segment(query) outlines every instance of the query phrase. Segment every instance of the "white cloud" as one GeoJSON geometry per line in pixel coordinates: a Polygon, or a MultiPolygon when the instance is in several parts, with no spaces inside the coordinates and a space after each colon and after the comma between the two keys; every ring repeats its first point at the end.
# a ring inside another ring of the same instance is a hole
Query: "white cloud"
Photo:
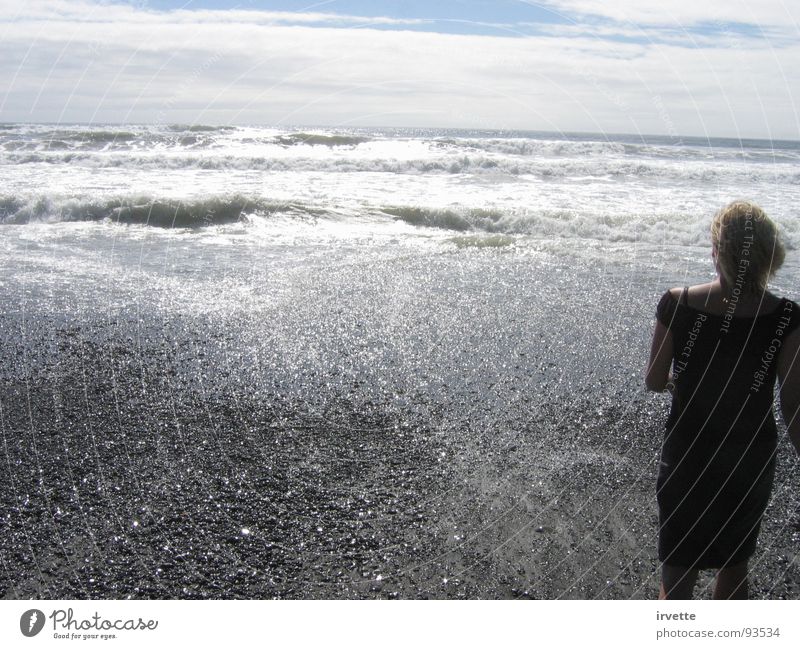
{"type": "MultiPolygon", "coordinates": [[[[665,133],[797,137],[798,125],[795,103],[800,82],[794,61],[800,60],[800,45],[794,42],[777,49],[763,39],[694,37],[687,48],[680,40],[623,42],[605,32],[626,28],[583,25],[553,27],[549,35],[513,38],[362,28],[348,22],[309,27],[304,16],[204,11],[156,12],[120,6],[58,0],[35,0],[19,15],[0,24],[0,78],[12,80],[0,94],[0,121],[108,121],[403,125],[665,133]]],[[[630,26],[630,34],[649,33],[630,26]]]]}
{"type": "Polygon", "coordinates": [[[707,0],[631,0],[610,2],[606,0],[544,0],[540,3],[549,6],[566,17],[578,16],[593,16],[640,25],[662,25],[690,27],[700,24],[746,24],[756,26],[792,26],[796,32],[800,14],[800,5],[792,0],[707,0]]]}

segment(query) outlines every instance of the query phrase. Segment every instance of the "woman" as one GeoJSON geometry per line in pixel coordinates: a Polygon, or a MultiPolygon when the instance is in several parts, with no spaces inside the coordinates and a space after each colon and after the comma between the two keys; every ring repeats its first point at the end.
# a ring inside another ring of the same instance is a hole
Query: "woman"
{"type": "Polygon", "coordinates": [[[772,406],[776,375],[780,383],[781,408],[792,443],[800,451],[800,306],[766,291],[767,280],[781,266],[785,254],[775,226],[759,207],[747,202],[734,202],[716,214],[711,229],[713,258],[718,276],[714,281],[697,286],[671,289],[660,300],[646,379],[648,390],[672,392],[672,405],[666,428],[657,483],[659,514],[659,559],[662,563],[661,598],[690,599],[699,569],[718,568],[714,599],[747,598],[747,561],[754,551],[762,517],[768,502],[773,481],[777,435],[772,406]]]}

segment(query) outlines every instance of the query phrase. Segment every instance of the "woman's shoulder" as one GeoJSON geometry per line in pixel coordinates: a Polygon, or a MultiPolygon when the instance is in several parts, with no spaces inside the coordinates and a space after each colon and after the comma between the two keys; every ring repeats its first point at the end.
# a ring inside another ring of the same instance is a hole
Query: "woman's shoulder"
{"type": "Polygon", "coordinates": [[[688,300],[690,293],[700,288],[704,288],[706,285],[698,285],[696,286],[692,286],[674,287],[667,290],[661,297],[660,306],[675,305],[683,304],[684,305],[688,304],[688,300]]]}
{"type": "Polygon", "coordinates": [[[700,310],[707,305],[707,297],[714,283],[706,283],[697,285],[669,288],[662,296],[657,307],[657,317],[667,328],[673,322],[692,310],[700,310]]]}
{"type": "Polygon", "coordinates": [[[658,321],[668,328],[674,320],[678,310],[677,308],[680,303],[685,288],[682,287],[668,289],[661,297],[656,309],[656,314],[658,321]]]}
{"type": "Polygon", "coordinates": [[[689,293],[705,286],[706,285],[699,285],[693,286],[674,287],[669,289],[662,295],[662,299],[669,300],[679,303],[684,302],[689,293]]]}
{"type": "Polygon", "coordinates": [[[668,289],[667,293],[671,299],[677,302],[680,301],[683,294],[689,287],[675,287],[668,289]]]}
{"type": "Polygon", "coordinates": [[[787,317],[792,320],[792,328],[800,324],[800,306],[795,302],[788,298],[779,296],[771,293],[766,293],[763,308],[762,312],[765,315],[783,318],[787,317]]]}

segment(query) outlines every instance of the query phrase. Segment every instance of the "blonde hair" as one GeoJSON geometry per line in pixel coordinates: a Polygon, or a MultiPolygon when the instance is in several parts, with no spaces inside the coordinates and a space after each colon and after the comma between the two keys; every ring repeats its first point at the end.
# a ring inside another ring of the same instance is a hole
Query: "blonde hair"
{"type": "Polygon", "coordinates": [[[711,233],[712,243],[716,251],[719,272],[732,290],[736,288],[742,291],[756,292],[765,290],[769,279],[782,266],[785,256],[785,249],[775,224],[759,206],[747,201],[735,201],[716,213],[711,225],[711,233]]]}

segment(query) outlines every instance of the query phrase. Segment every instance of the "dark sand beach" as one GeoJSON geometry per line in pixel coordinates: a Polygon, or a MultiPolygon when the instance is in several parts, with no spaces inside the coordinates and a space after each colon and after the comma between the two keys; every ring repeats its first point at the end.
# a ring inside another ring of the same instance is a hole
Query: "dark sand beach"
{"type": "MultiPolygon", "coordinates": [[[[635,261],[595,265],[517,251],[509,249],[461,249],[358,264],[314,262],[269,284],[251,273],[246,282],[266,297],[232,310],[187,309],[168,285],[90,284],[5,285],[0,325],[0,423],[4,469],[0,473],[0,591],[5,598],[528,598],[605,599],[654,598],[657,591],[655,476],[667,398],[645,393],[640,380],[657,296],[676,281],[635,261]]],[[[775,599],[800,596],[798,462],[782,437],[776,486],[752,568],[752,597],[775,599]]],[[[710,572],[702,576],[697,595],[709,597],[710,572]]]]}

